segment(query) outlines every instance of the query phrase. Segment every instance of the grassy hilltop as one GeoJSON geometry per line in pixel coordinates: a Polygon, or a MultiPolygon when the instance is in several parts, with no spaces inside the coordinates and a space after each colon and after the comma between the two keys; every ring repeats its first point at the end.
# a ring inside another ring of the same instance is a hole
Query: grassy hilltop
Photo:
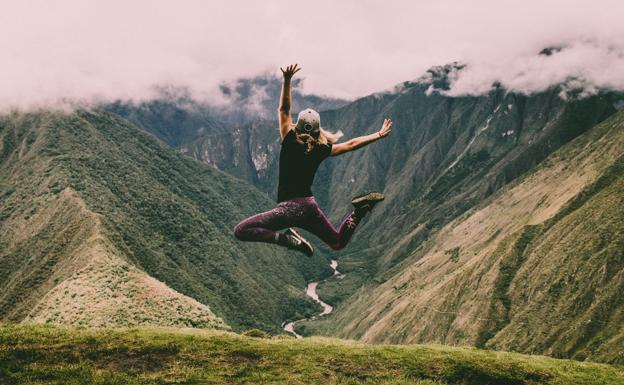
{"type": "Polygon", "coordinates": [[[524,384],[597,385],[620,384],[624,382],[624,370],[614,366],[474,349],[419,345],[405,346],[380,345],[376,346],[341,340],[317,338],[298,340],[286,337],[276,339],[247,337],[231,333],[190,329],[83,329],[37,326],[2,326],[0,330],[0,383],[15,384],[291,384],[414,384],[418,385],[493,384],[519,385],[524,384]]]}

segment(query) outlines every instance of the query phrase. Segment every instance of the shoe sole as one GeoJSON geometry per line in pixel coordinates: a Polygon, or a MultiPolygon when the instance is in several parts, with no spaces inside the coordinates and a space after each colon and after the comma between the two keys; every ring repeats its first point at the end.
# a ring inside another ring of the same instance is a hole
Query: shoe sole
{"type": "Polygon", "coordinates": [[[359,196],[354,197],[351,202],[355,205],[364,201],[377,202],[381,201],[385,199],[385,197],[383,193],[373,192],[371,193],[370,193],[359,196]]]}
{"type": "Polygon", "coordinates": [[[298,239],[303,243],[310,248],[310,256],[314,253],[314,249],[310,242],[308,241],[298,233],[298,232],[291,228],[290,228],[285,232],[290,234],[298,239]]]}

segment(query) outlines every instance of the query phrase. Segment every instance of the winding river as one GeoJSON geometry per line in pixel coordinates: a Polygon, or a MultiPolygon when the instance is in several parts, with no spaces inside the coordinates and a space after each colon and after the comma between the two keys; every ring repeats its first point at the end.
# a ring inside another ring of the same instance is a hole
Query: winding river
{"type": "MultiPolygon", "coordinates": [[[[322,301],[319,297],[316,291],[319,282],[310,282],[312,283],[308,283],[306,290],[306,295],[311,298],[322,306],[323,310],[322,312],[310,318],[306,318],[286,323],[282,329],[300,339],[304,337],[295,332],[294,327],[296,323],[307,320],[313,320],[331,313],[333,310],[332,306],[322,301]]],[[[341,278],[345,276],[337,270],[338,264],[337,260],[331,260],[330,267],[334,270],[333,276],[337,278],[341,278]]],[[[320,282],[323,282],[328,279],[326,279],[320,282]]]]}

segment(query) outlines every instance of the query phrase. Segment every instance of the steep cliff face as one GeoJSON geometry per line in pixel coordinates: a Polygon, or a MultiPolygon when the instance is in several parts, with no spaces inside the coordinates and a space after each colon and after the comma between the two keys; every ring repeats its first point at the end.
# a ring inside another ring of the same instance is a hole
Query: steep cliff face
{"type": "Polygon", "coordinates": [[[232,228],[241,219],[271,205],[270,200],[246,183],[186,158],[115,115],[98,111],[82,111],[68,114],[54,113],[12,114],[0,119],[0,225],[0,319],[13,321],[54,322],[93,325],[145,324],[191,326],[225,326],[224,321],[235,329],[255,327],[276,331],[284,319],[300,317],[314,311],[314,305],[297,289],[328,269],[323,258],[308,258],[266,245],[239,243],[232,235],[232,228]]]}
{"type": "Polygon", "coordinates": [[[279,134],[276,121],[256,120],[243,126],[233,128],[225,134],[206,135],[192,142],[180,146],[179,151],[201,162],[212,166],[251,183],[259,189],[268,193],[274,198],[278,173],[277,163],[279,158],[280,144],[279,134]]]}

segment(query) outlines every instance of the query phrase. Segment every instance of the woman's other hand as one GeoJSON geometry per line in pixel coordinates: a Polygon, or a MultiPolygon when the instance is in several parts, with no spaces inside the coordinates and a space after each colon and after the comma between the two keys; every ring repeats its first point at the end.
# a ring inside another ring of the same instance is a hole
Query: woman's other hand
{"type": "Polygon", "coordinates": [[[295,65],[290,65],[286,67],[286,71],[280,67],[280,69],[282,72],[283,76],[285,80],[290,80],[293,76],[294,74],[300,70],[301,70],[301,67],[298,67],[298,64],[293,64],[295,65]]]}
{"type": "Polygon", "coordinates": [[[382,127],[378,132],[380,138],[382,138],[386,136],[391,132],[393,123],[391,119],[384,119],[384,121],[382,127]]]}

